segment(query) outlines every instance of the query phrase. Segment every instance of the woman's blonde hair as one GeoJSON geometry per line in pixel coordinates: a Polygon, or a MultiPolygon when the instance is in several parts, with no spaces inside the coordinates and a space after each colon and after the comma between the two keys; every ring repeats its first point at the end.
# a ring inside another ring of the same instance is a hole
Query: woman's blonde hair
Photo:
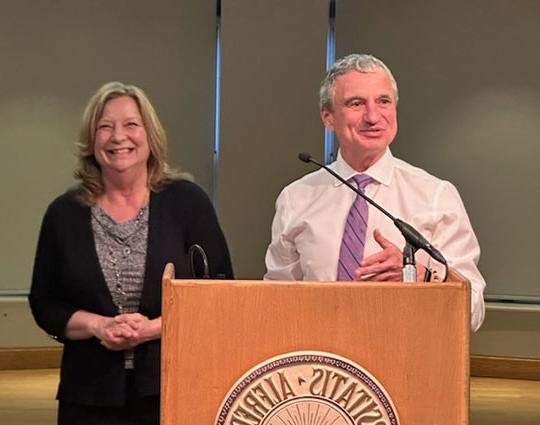
{"type": "Polygon", "coordinates": [[[132,98],[138,106],[147,134],[150,153],[147,165],[148,169],[148,187],[153,191],[157,191],[161,185],[180,175],[170,168],[166,160],[167,143],[166,134],[152,105],[143,90],[133,85],[129,85],[119,82],[110,82],[103,85],[90,99],[84,111],[76,154],[78,162],[74,177],[79,180],[79,196],[86,205],[95,205],[96,198],[103,194],[105,190],[100,167],[94,155],[95,138],[97,129],[97,125],[103,113],[104,108],[107,102],[113,99],[125,96],[132,98]]]}

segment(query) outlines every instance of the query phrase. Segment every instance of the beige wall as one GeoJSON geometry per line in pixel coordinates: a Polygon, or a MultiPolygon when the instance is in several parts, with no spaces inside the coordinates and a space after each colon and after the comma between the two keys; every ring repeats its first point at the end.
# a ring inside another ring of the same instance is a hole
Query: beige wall
{"type": "Polygon", "coordinates": [[[300,151],[309,151],[320,157],[323,149],[323,130],[318,111],[318,85],[324,74],[328,12],[327,0],[278,0],[269,2],[264,0],[223,1],[222,16],[222,81],[220,146],[221,150],[218,172],[219,186],[218,209],[226,231],[234,262],[236,277],[261,279],[265,271],[264,256],[270,237],[270,229],[276,197],[284,185],[310,170],[296,158],[300,151]]]}
{"type": "Polygon", "coordinates": [[[487,305],[486,317],[484,323],[480,330],[471,336],[471,353],[489,356],[524,357],[540,359],[540,305],[510,305],[498,303],[491,303],[487,305]]]}
{"type": "Polygon", "coordinates": [[[212,190],[215,30],[216,21],[215,1],[161,0],[156,2],[117,0],[110,2],[89,0],[42,2],[28,0],[3,2],[0,17],[0,55],[2,62],[0,74],[0,140],[3,149],[0,158],[0,192],[3,198],[0,225],[0,290],[28,289],[29,285],[34,251],[41,218],[48,203],[73,183],[74,145],[83,108],[91,94],[106,81],[119,80],[136,84],[147,90],[169,134],[172,165],[191,170],[204,189],[212,190]]]}
{"type": "Polygon", "coordinates": [[[62,345],[48,337],[36,324],[31,313],[26,297],[10,297],[8,298],[0,298],[0,348],[43,347],[58,347],[62,345]]]}
{"type": "Polygon", "coordinates": [[[382,58],[394,72],[400,89],[399,117],[400,131],[391,149],[400,157],[456,184],[463,198],[482,248],[480,267],[488,283],[487,293],[491,295],[536,297],[540,302],[540,284],[534,266],[537,260],[540,222],[536,217],[540,214],[540,144],[538,140],[540,132],[540,57],[538,53],[540,2],[532,0],[458,0],[454,1],[426,0],[364,2],[355,0],[338,0],[336,11],[337,55],[343,55],[355,51],[370,52],[382,58]]]}

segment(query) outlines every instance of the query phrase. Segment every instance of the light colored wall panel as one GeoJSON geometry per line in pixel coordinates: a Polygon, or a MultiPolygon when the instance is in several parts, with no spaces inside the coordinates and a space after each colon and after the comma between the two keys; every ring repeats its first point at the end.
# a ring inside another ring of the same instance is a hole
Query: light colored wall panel
{"type": "Polygon", "coordinates": [[[323,130],[318,111],[318,88],[325,71],[325,63],[328,8],[328,0],[281,0],[269,2],[262,0],[223,1],[222,10],[221,150],[218,173],[219,181],[219,210],[231,250],[237,278],[261,278],[265,270],[264,256],[269,240],[275,200],[283,186],[311,170],[297,159],[298,152],[309,151],[315,156],[322,157],[323,147],[323,130]]]}
{"type": "Polygon", "coordinates": [[[134,83],[145,89],[155,106],[169,135],[172,165],[191,171],[208,192],[212,189],[216,1],[160,0],[152,3],[140,0],[97,1],[93,0],[41,2],[29,0],[3,2],[0,17],[0,53],[2,60],[0,75],[0,142],[3,149],[0,159],[0,191],[3,201],[0,216],[0,290],[28,289],[30,282],[34,251],[42,215],[48,203],[74,182],[71,177],[74,165],[73,152],[83,108],[90,95],[104,82],[118,80],[134,83]]]}
{"type": "Polygon", "coordinates": [[[62,345],[50,338],[36,325],[30,310],[26,297],[10,297],[6,298],[0,298],[0,348],[23,347],[59,347],[62,345]]]}
{"type": "Polygon", "coordinates": [[[511,305],[496,303],[490,303],[487,307],[485,322],[479,331],[471,336],[471,354],[490,356],[523,357],[540,359],[540,306],[534,305],[511,305]]]}
{"type": "Polygon", "coordinates": [[[404,2],[385,0],[374,2],[351,0],[338,0],[336,11],[337,55],[353,52],[370,52],[382,58],[394,72],[400,89],[399,119],[400,131],[392,149],[401,157],[455,183],[463,198],[482,248],[480,267],[488,283],[487,293],[506,297],[521,296],[540,299],[540,287],[536,270],[540,221],[536,218],[540,213],[540,144],[537,139],[540,132],[540,78],[540,57],[537,53],[540,47],[540,3],[532,0],[468,0],[448,1],[416,0],[404,2]]]}

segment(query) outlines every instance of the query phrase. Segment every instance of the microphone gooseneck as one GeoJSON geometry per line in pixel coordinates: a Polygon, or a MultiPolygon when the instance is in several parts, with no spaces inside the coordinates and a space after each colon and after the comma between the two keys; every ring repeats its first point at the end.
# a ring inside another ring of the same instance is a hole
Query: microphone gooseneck
{"type": "Polygon", "coordinates": [[[190,268],[193,278],[197,279],[196,272],[194,262],[194,256],[195,252],[199,253],[202,260],[203,266],[203,274],[202,279],[206,279],[210,278],[209,273],[209,268],[208,259],[205,251],[199,244],[194,244],[189,247],[188,253],[190,268]]]}
{"type": "Polygon", "coordinates": [[[303,152],[297,156],[300,160],[306,163],[312,163],[324,169],[337,179],[363,198],[389,218],[391,219],[395,226],[399,229],[405,240],[415,252],[420,249],[424,250],[426,252],[434,259],[445,266],[445,274],[444,281],[446,281],[448,274],[448,266],[444,256],[423,237],[414,227],[400,219],[395,217],[385,209],[366,195],[365,195],[363,191],[357,188],[350,183],[331,169],[323,164],[313,159],[309,153],[303,152]]]}

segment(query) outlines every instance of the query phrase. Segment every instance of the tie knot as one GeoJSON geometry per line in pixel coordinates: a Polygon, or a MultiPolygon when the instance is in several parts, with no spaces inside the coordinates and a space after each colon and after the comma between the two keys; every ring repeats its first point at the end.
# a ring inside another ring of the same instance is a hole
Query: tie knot
{"type": "Polygon", "coordinates": [[[352,178],[356,183],[359,189],[364,190],[367,185],[373,180],[369,175],[363,174],[358,174],[352,177],[352,178]]]}

